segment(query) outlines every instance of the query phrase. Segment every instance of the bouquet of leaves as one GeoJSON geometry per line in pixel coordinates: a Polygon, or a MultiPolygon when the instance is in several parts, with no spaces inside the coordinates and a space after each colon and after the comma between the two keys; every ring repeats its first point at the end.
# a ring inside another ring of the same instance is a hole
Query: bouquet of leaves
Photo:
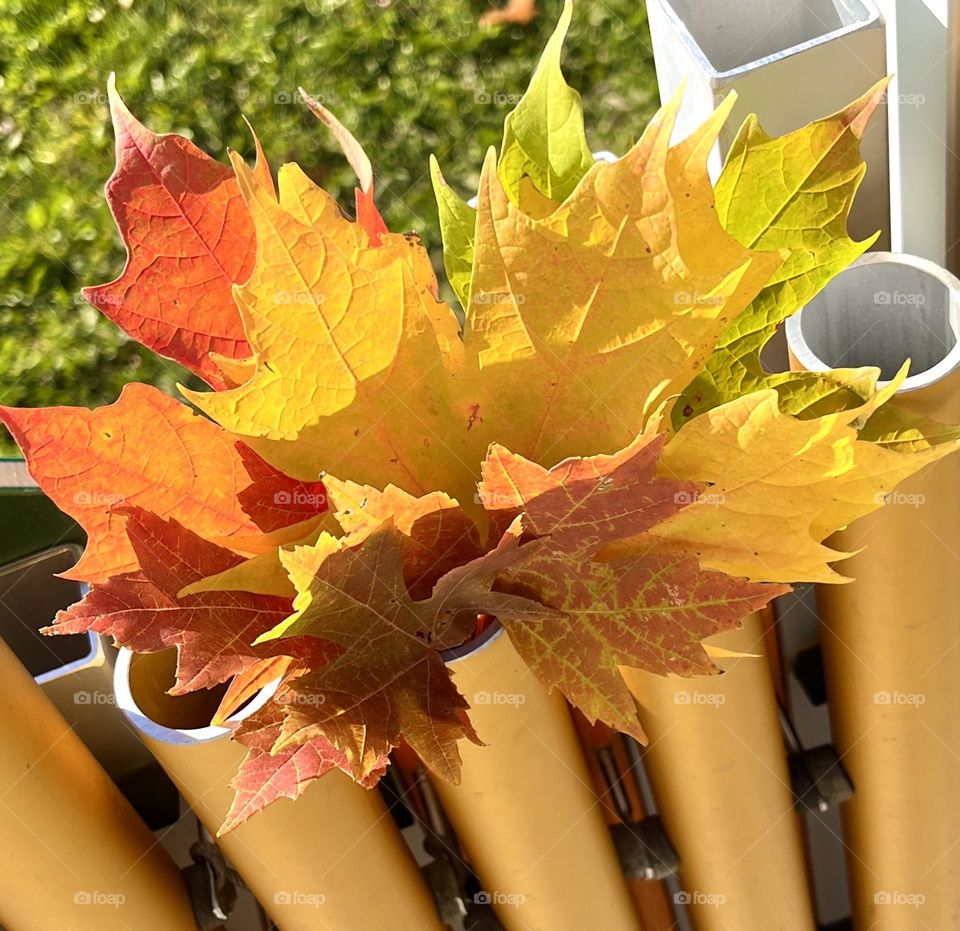
{"type": "Polygon", "coordinates": [[[136,383],[104,408],[0,409],[41,488],[88,532],[87,550],[68,576],[91,584],[87,597],[59,615],[50,633],[100,632],[135,651],[179,650],[174,695],[228,684],[215,721],[224,721],[267,684],[276,685],[270,700],[237,726],[232,736],[248,748],[224,831],[337,767],[369,787],[383,774],[392,748],[405,740],[439,776],[459,778],[458,740],[481,741],[442,658],[495,618],[543,686],[558,690],[587,716],[643,739],[636,702],[621,677],[620,666],[685,677],[717,671],[704,638],[730,629],[797,581],[841,582],[827,536],[877,507],[898,482],[957,447],[960,432],[897,410],[889,401],[907,372],[880,387],[878,368],[770,374],[760,365],[760,351],[781,323],[872,244],[847,238],[846,219],[864,170],[858,143],[885,86],[879,85],[839,113],[775,140],[747,119],[714,186],[706,162],[733,103],[730,98],[689,138],[670,145],[680,97],[663,106],[628,153],[613,163],[593,161],[578,96],[560,74],[561,45],[572,16],[569,2],[523,98],[506,120],[501,148],[485,156],[474,207],[460,199],[432,163],[447,274],[463,313],[440,300],[437,280],[418,235],[390,232],[376,210],[371,164],[354,137],[314,100],[310,107],[335,132],[360,180],[352,219],[294,163],[281,166],[275,182],[257,142],[254,167],[232,152],[228,169],[177,135],[153,135],[130,114],[110,83],[118,162],[106,192],[129,256],[120,278],[83,294],[131,336],[203,377],[211,391],[181,390],[188,404],[136,383]]]}

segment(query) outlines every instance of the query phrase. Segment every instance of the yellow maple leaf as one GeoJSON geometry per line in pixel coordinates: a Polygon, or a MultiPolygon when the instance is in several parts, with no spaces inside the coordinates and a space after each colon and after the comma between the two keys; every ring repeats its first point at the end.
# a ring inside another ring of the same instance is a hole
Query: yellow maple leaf
{"type": "Polygon", "coordinates": [[[524,198],[536,215],[531,217],[511,201],[498,175],[494,153],[490,150],[481,175],[472,276],[464,336],[466,363],[464,393],[473,404],[471,431],[463,439],[463,457],[474,462],[494,440],[530,459],[550,466],[565,457],[621,449],[642,429],[645,414],[665,398],[680,391],[704,363],[719,334],[752,300],[780,264],[781,255],[744,248],[725,232],[716,217],[705,161],[733,101],[723,104],[705,124],[681,144],[670,149],[669,142],[679,105],[679,96],[660,111],[633,149],[617,163],[595,163],[564,202],[553,209],[543,196],[524,198]]]}
{"type": "MultiPolygon", "coordinates": [[[[692,420],[667,442],[660,464],[661,475],[706,484],[707,488],[694,502],[653,529],[651,535],[696,555],[702,566],[758,581],[844,581],[829,564],[848,555],[829,548],[823,542],[830,534],[885,504],[885,497],[901,480],[959,447],[958,430],[946,428],[933,437],[916,430],[912,441],[890,434],[887,445],[860,437],[859,432],[890,399],[908,373],[905,365],[897,377],[878,390],[879,369],[861,369],[855,383],[870,396],[858,406],[804,419],[784,413],[776,391],[768,388],[731,401],[692,420]]],[[[620,557],[644,546],[644,541],[611,544],[602,554],[604,558],[620,557]]]]}
{"type": "Polygon", "coordinates": [[[181,389],[187,398],[228,430],[253,439],[252,444],[266,459],[298,478],[316,478],[321,471],[338,471],[362,482],[391,482],[416,494],[442,489],[472,500],[475,464],[466,465],[446,441],[456,422],[466,425],[468,410],[451,410],[451,380],[460,364],[458,322],[450,309],[437,301],[437,284],[424,251],[415,237],[388,236],[380,248],[369,245],[365,230],[341,216],[334,203],[294,167],[280,171],[279,202],[256,184],[242,159],[234,158],[234,168],[257,231],[257,261],[250,281],[234,289],[249,341],[256,355],[257,370],[240,386],[212,394],[181,389]]]}

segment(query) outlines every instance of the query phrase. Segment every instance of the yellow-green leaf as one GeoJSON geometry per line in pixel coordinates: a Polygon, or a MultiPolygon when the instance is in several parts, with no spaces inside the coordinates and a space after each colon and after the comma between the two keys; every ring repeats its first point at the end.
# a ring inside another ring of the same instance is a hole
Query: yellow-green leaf
{"type": "MultiPolygon", "coordinates": [[[[782,411],[776,391],[767,389],[730,401],[694,419],[668,441],[661,459],[661,472],[666,477],[702,483],[707,486],[696,501],[651,530],[652,535],[697,556],[702,566],[755,580],[835,582],[843,580],[829,564],[846,556],[822,544],[829,535],[884,504],[886,495],[902,480],[960,446],[960,429],[941,428],[924,439],[917,429],[906,435],[891,424],[900,422],[900,415],[883,409],[906,376],[906,365],[894,380],[876,391],[879,369],[865,370],[873,385],[869,400],[849,409],[801,419],[782,411]],[[868,440],[860,437],[859,430],[877,418],[868,440]],[[871,441],[883,436],[887,444],[871,441]]],[[[603,553],[604,558],[621,557],[646,541],[610,545],[603,553]]]]}
{"type": "Polygon", "coordinates": [[[462,457],[470,462],[481,458],[490,442],[499,442],[527,458],[549,466],[566,457],[619,450],[641,432],[646,413],[690,383],[727,325],[748,306],[782,261],[779,253],[747,249],[726,233],[716,218],[706,159],[733,101],[726,104],[679,146],[668,146],[680,101],[677,97],[659,112],[632,150],[616,163],[595,163],[570,197],[548,215],[534,220],[508,198],[489,153],[481,176],[475,255],[464,337],[467,358],[462,395],[469,400],[474,414],[462,457]]]}
{"type": "Polygon", "coordinates": [[[594,162],[586,139],[580,95],[566,83],[560,68],[562,45],[572,19],[573,8],[571,0],[566,0],[559,22],[542,55],[527,91],[505,121],[503,142],[498,168],[500,180],[507,194],[514,203],[518,203],[520,180],[529,175],[538,191],[555,201],[564,201],[594,162]]]}
{"type": "Polygon", "coordinates": [[[852,201],[867,168],[860,157],[860,141],[870,117],[882,98],[887,83],[885,79],[841,111],[781,137],[769,138],[752,115],[744,122],[732,146],[715,190],[718,216],[725,229],[743,245],[753,249],[784,250],[784,264],[748,308],[722,334],[704,369],[675,406],[673,420],[676,428],[703,411],[762,388],[773,388],[780,394],[783,411],[791,413],[812,403],[818,393],[832,392],[830,379],[812,373],[767,375],[760,364],[760,350],[775,332],[777,325],[810,300],[838,273],[867,250],[876,237],[856,243],[845,232],[852,201]]]}
{"type": "Polygon", "coordinates": [[[463,308],[468,306],[469,290],[473,264],[476,211],[459,197],[446,183],[436,159],[432,154],[430,160],[431,178],[436,199],[443,247],[444,265],[447,277],[463,308]]]}
{"type": "MultiPolygon", "coordinates": [[[[566,0],[559,22],[543,53],[526,92],[506,120],[497,171],[507,196],[528,215],[531,197],[538,196],[555,205],[566,198],[594,162],[587,142],[580,94],[566,83],[560,65],[562,46],[572,19],[572,2],[566,0]]],[[[445,182],[436,159],[431,155],[431,174],[438,207],[446,274],[463,307],[467,309],[474,248],[476,211],[459,197],[445,182]]]]}

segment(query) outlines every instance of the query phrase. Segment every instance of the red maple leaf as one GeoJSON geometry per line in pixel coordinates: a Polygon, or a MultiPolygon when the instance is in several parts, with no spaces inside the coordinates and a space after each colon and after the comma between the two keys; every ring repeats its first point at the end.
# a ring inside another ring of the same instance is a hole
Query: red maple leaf
{"type": "Polygon", "coordinates": [[[204,154],[187,139],[175,134],[156,135],[134,118],[118,95],[111,75],[108,92],[116,139],[116,169],[106,185],[107,198],[129,255],[123,273],[111,283],[82,289],[90,302],[140,343],[194,371],[214,388],[227,387],[227,381],[208,353],[215,352],[234,360],[251,355],[231,289],[234,283],[243,283],[251,273],[255,257],[255,231],[232,170],[204,154]]]}

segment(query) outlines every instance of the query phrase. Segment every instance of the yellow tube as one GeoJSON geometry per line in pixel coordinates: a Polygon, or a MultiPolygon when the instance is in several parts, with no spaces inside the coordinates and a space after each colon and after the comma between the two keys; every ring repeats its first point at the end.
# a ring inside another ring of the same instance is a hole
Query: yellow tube
{"type": "Polygon", "coordinates": [[[526,666],[501,628],[493,627],[472,644],[469,652],[448,661],[456,684],[471,704],[471,719],[485,747],[461,741],[463,765],[462,782],[456,786],[437,776],[432,780],[445,811],[506,931],[637,931],[640,926],[567,706],[558,692],[549,695],[526,666]]]}
{"type": "Polygon", "coordinates": [[[167,931],[196,931],[193,915],[181,873],[68,724],[2,640],[0,643],[0,923],[12,931],[62,931],[69,928],[95,928],[99,931],[128,931],[132,928],[163,928],[167,931]]]}
{"type": "MultiPolygon", "coordinates": [[[[854,582],[816,589],[833,740],[856,791],[841,809],[855,927],[877,931],[900,931],[905,928],[960,929],[960,699],[956,696],[960,674],[960,454],[953,454],[903,483],[884,507],[831,538],[830,545],[842,551],[861,551],[837,567],[854,582]]],[[[907,256],[878,253],[860,260],[835,279],[819,298],[788,323],[788,339],[796,368],[822,369],[853,352],[852,364],[880,364],[886,378],[910,355],[913,371],[892,402],[900,407],[948,423],[960,423],[960,344],[949,345],[959,334],[960,282],[933,263],[907,256]],[[845,326],[834,323],[842,312],[845,326]]]]}
{"type": "Polygon", "coordinates": [[[686,903],[698,931],[808,931],[815,926],[800,825],[795,810],[773,686],[765,651],[763,615],[755,614],[746,619],[742,629],[710,638],[710,644],[727,650],[758,655],[719,659],[723,675],[688,678],[664,677],[633,669],[622,669],[626,681],[641,705],[641,717],[650,742],[643,757],[663,823],[680,859],[680,901],[686,903]]]}
{"type": "MultiPolygon", "coordinates": [[[[310,785],[301,799],[277,801],[217,841],[219,847],[281,931],[357,931],[361,929],[400,928],[427,931],[443,931],[430,893],[378,792],[362,789],[337,770],[310,785]]],[[[244,747],[229,739],[229,728],[202,726],[216,711],[217,695],[198,693],[174,699],[164,693],[173,682],[174,653],[136,655],[124,650],[117,661],[115,687],[119,704],[205,827],[214,835],[227,814],[234,793],[228,786],[244,755],[244,747]]],[[[230,721],[235,724],[269,698],[266,690],[230,721]]]]}

